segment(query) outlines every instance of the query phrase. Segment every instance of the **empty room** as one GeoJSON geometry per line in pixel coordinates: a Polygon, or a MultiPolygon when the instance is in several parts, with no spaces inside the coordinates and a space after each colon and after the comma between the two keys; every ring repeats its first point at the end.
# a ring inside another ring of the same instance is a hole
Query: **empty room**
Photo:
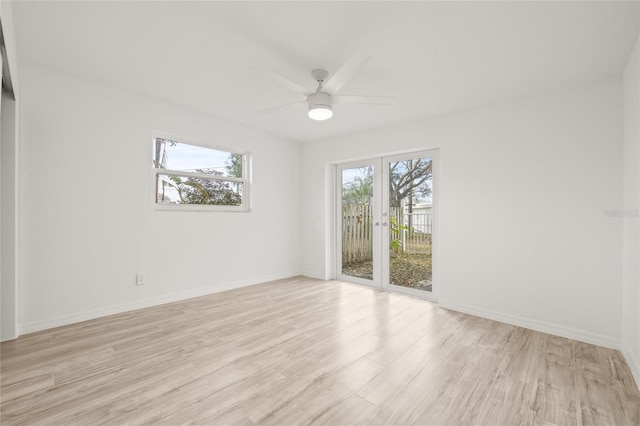
{"type": "Polygon", "coordinates": [[[640,425],[640,1],[256,1],[1,1],[0,6],[2,81],[0,172],[0,425],[640,425]]]}

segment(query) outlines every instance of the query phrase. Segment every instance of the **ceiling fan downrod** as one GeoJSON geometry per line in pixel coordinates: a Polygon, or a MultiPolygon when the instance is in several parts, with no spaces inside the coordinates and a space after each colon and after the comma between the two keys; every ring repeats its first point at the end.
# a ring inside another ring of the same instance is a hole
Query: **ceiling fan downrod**
{"type": "Polygon", "coordinates": [[[312,75],[318,82],[318,87],[315,93],[310,94],[307,99],[308,105],[308,114],[309,118],[319,121],[326,120],[332,117],[333,113],[333,96],[329,93],[322,91],[324,81],[329,75],[327,71],[322,69],[316,69],[312,71],[312,75]]]}

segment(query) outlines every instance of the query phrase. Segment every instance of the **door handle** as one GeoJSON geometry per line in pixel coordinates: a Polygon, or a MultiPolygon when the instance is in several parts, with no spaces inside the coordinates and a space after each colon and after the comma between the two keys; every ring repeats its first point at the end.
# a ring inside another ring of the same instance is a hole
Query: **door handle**
{"type": "Polygon", "coordinates": [[[383,226],[387,226],[389,224],[387,222],[383,222],[382,224],[383,226]]]}
{"type": "Polygon", "coordinates": [[[378,221],[377,221],[373,224],[376,226],[380,226],[380,222],[378,221]]]}

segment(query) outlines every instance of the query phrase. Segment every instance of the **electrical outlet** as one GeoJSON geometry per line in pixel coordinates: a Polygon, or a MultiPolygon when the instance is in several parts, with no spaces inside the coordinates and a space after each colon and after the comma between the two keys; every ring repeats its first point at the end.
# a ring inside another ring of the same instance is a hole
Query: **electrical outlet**
{"type": "Polygon", "coordinates": [[[145,274],[142,273],[138,273],[136,276],[136,285],[138,286],[142,286],[146,284],[146,278],[145,274]]]}

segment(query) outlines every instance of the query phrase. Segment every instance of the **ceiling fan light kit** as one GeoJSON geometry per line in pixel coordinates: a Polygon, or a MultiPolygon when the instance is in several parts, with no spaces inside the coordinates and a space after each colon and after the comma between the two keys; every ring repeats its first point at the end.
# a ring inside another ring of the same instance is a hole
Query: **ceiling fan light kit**
{"type": "Polygon", "coordinates": [[[309,118],[319,121],[326,120],[333,116],[333,97],[329,93],[323,92],[315,92],[317,93],[310,94],[307,99],[309,108],[308,113],[309,118]]]}

